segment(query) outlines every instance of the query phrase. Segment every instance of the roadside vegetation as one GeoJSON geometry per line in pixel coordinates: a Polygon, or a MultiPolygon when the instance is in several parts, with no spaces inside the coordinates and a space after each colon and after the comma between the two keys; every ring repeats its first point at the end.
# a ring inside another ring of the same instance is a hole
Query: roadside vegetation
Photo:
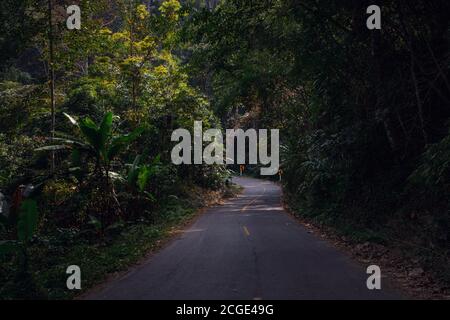
{"type": "Polygon", "coordinates": [[[67,30],[65,8],[73,1],[52,1],[50,11],[47,1],[1,1],[1,21],[0,132],[0,297],[6,299],[51,298],[70,298],[76,293],[66,289],[66,267],[77,264],[83,272],[83,290],[104,279],[111,272],[122,270],[146,254],[175,226],[192,216],[205,202],[205,197],[213,191],[217,199],[224,193],[230,174],[224,166],[175,166],[170,162],[171,134],[175,128],[191,128],[194,120],[202,120],[205,127],[220,127],[220,121],[214,114],[205,95],[191,85],[185,69],[180,37],[183,21],[190,13],[176,0],[166,0],[152,6],[140,1],[80,1],[83,17],[81,30],[67,30]]]}

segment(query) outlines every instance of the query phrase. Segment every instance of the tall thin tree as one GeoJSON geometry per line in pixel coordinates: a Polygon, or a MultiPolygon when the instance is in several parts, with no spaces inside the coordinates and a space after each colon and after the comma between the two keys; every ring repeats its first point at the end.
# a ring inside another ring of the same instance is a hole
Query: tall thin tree
{"type": "MultiPolygon", "coordinates": [[[[53,7],[52,0],[48,0],[48,30],[49,52],[49,59],[48,63],[49,67],[50,94],[51,110],[51,137],[53,142],[55,135],[55,81],[54,58],[54,47],[53,24],[53,7]]],[[[55,167],[55,151],[52,151],[51,158],[51,170],[53,174],[55,167]]]]}

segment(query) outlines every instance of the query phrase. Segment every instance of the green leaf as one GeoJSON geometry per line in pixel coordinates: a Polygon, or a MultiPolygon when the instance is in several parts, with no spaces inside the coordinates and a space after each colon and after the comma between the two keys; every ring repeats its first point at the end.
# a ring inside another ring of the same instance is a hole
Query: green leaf
{"type": "Polygon", "coordinates": [[[143,128],[137,128],[139,129],[135,129],[132,133],[116,137],[111,140],[111,144],[108,150],[107,154],[107,158],[110,160],[114,159],[120,152],[124,149],[143,132],[143,128]]]}
{"type": "Polygon", "coordinates": [[[83,178],[83,174],[82,167],[83,167],[81,159],[81,154],[79,150],[80,149],[74,149],[72,152],[70,162],[71,167],[69,168],[69,172],[74,175],[79,182],[81,182],[83,178]]]}
{"type": "Polygon", "coordinates": [[[157,173],[159,168],[161,164],[160,157],[159,153],[153,160],[150,169],[150,176],[151,176],[157,173]]]}
{"type": "Polygon", "coordinates": [[[137,180],[137,184],[139,188],[139,189],[142,193],[144,191],[146,187],[151,173],[149,168],[146,166],[142,166],[139,172],[139,174],[137,180]]]}
{"type": "Polygon", "coordinates": [[[20,249],[20,245],[16,242],[18,241],[0,241],[0,256],[18,251],[20,249]]]}
{"type": "Polygon", "coordinates": [[[76,120],[71,116],[66,113],[63,113],[69,120],[73,125],[77,125],[78,124],[76,120]]]}
{"type": "Polygon", "coordinates": [[[131,167],[130,168],[127,179],[129,185],[134,185],[138,175],[139,164],[141,160],[141,155],[137,155],[131,167]]]}
{"type": "Polygon", "coordinates": [[[34,151],[38,152],[41,151],[52,151],[65,150],[69,148],[67,145],[53,145],[49,146],[46,146],[34,149],[34,151]]]}
{"type": "Polygon", "coordinates": [[[153,160],[152,163],[152,165],[156,166],[161,164],[161,160],[160,159],[161,157],[159,153],[153,160]]]}
{"type": "Polygon", "coordinates": [[[81,141],[74,140],[65,138],[49,138],[49,140],[51,140],[66,144],[67,145],[75,145],[85,149],[89,147],[87,144],[81,141]]]}
{"type": "Polygon", "coordinates": [[[146,195],[147,199],[151,201],[151,202],[155,202],[156,200],[156,199],[150,192],[146,192],[145,190],[144,194],[146,195]]]}
{"type": "Polygon", "coordinates": [[[93,148],[99,154],[104,146],[102,146],[102,140],[99,131],[99,129],[93,121],[89,118],[84,118],[86,119],[81,120],[79,126],[80,129],[84,137],[93,148]]]}
{"type": "Polygon", "coordinates": [[[101,151],[105,157],[108,156],[104,153],[106,152],[105,148],[108,140],[111,135],[112,131],[112,126],[113,116],[112,112],[109,112],[105,114],[105,115],[100,126],[99,131],[100,143],[101,151]]]}
{"type": "Polygon", "coordinates": [[[92,119],[88,117],[85,118],[81,120],[81,122],[82,125],[90,128],[96,131],[100,130],[99,129],[98,127],[92,119]]]}
{"type": "Polygon", "coordinates": [[[37,205],[36,201],[30,199],[26,199],[22,204],[20,208],[20,213],[18,223],[18,239],[23,242],[29,241],[33,236],[36,230],[38,221],[38,212],[37,205]]]}

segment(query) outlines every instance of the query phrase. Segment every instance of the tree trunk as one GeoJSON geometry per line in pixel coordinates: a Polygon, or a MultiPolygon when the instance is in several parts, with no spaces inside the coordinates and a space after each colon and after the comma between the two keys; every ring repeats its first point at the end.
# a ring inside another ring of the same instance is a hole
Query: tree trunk
{"type": "MultiPolygon", "coordinates": [[[[48,34],[49,46],[49,64],[50,90],[51,112],[51,132],[52,144],[55,137],[55,83],[54,60],[54,41],[53,34],[52,13],[53,9],[52,0],[48,0],[48,16],[49,30],[48,34]]],[[[55,166],[55,151],[52,151],[51,158],[51,170],[54,174],[55,166]]]]}

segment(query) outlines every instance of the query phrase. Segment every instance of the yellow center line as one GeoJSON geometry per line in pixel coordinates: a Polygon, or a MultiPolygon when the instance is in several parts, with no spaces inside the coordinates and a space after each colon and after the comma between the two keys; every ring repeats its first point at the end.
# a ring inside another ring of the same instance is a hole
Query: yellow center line
{"type": "Polygon", "coordinates": [[[250,233],[247,227],[245,226],[243,226],[244,234],[245,232],[246,236],[250,236],[250,233]]]}
{"type": "Polygon", "coordinates": [[[252,204],[260,197],[264,195],[266,191],[266,187],[263,188],[263,192],[262,194],[257,196],[253,199],[240,210],[242,212],[246,211],[248,207],[252,204]]]}
{"type": "Polygon", "coordinates": [[[254,199],[244,206],[241,210],[241,212],[246,211],[244,210],[248,210],[246,209],[258,199],[256,198],[254,198],[254,199]]]}

